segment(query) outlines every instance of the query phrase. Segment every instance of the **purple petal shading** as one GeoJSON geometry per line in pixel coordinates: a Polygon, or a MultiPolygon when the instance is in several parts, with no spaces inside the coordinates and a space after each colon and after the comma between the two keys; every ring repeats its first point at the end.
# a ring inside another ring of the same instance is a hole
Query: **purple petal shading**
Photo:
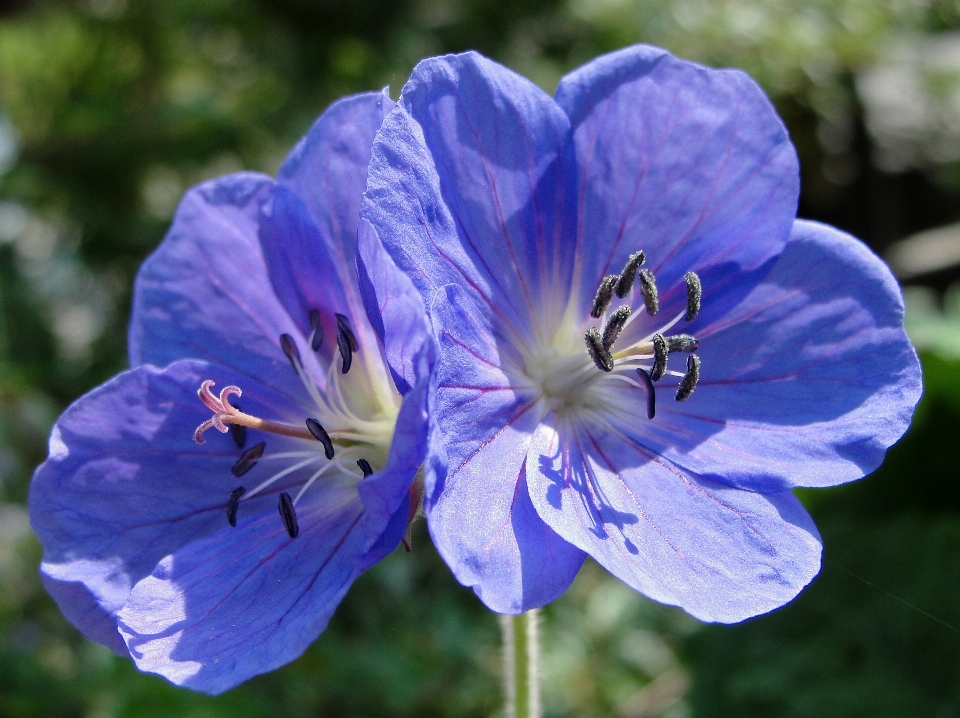
{"type": "MultiPolygon", "coordinates": [[[[737,70],[716,71],[682,61],[655,47],[635,46],[600,57],[562,79],[555,96],[571,120],[577,163],[576,245],[568,248],[580,261],[581,300],[586,308],[602,275],[619,272],[630,253],[644,248],[666,304],[684,296],[684,272],[699,272],[706,292],[736,301],[760,281],[785,244],[796,210],[799,187],[798,161],[787,132],[768,99],[752,79],[737,70]]],[[[703,320],[720,316],[728,307],[716,301],[704,303],[703,320]]]]}
{"type": "Polygon", "coordinates": [[[396,548],[407,529],[410,487],[427,454],[429,444],[438,430],[431,416],[431,403],[436,390],[433,368],[435,349],[432,343],[425,343],[411,362],[413,371],[414,383],[404,396],[398,415],[386,467],[360,482],[358,492],[366,510],[365,529],[369,534],[380,537],[361,562],[360,571],[365,570],[396,548]]]}
{"type": "Polygon", "coordinates": [[[702,479],[637,446],[613,426],[608,432],[595,427],[557,427],[557,418],[551,414],[534,435],[527,460],[527,478],[531,500],[540,516],[560,535],[586,552],[631,587],[660,602],[677,605],[701,620],[730,623],[769,611],[791,600],[819,571],[822,546],[816,528],[801,504],[788,492],[761,494],[743,491],[702,479]]]}
{"type": "Polygon", "coordinates": [[[147,672],[159,673],[175,684],[212,694],[220,693],[253,676],[276,668],[298,657],[324,629],[341,598],[359,573],[359,560],[372,543],[372,537],[362,529],[364,510],[352,485],[326,489],[324,500],[298,505],[299,537],[291,539],[283,528],[275,511],[261,514],[235,528],[226,527],[216,534],[189,544],[159,562],[152,575],[137,583],[119,617],[119,626],[137,666],[147,672]]]}
{"type": "Polygon", "coordinates": [[[336,339],[338,328],[336,312],[349,317],[357,338],[362,340],[366,334],[363,310],[355,288],[355,263],[341,269],[339,254],[327,254],[328,247],[300,198],[288,189],[278,185],[262,206],[259,231],[261,247],[274,292],[297,325],[302,336],[309,336],[311,328],[309,315],[311,310],[319,310],[324,339],[319,354],[330,362],[336,354],[336,339]],[[349,268],[353,273],[350,283],[344,283],[342,276],[349,268]]]}
{"type": "MultiPolygon", "coordinates": [[[[661,400],[654,422],[639,422],[638,441],[677,464],[701,476],[749,490],[771,492],[798,486],[823,487],[858,479],[879,466],[886,450],[904,434],[922,390],[920,363],[903,329],[903,306],[899,287],[886,265],[859,240],[826,225],[798,220],[786,249],[767,279],[734,311],[700,331],[701,380],[692,399],[682,404],[661,400]]],[[[673,393],[665,379],[664,393],[673,393]]]]}
{"type": "Polygon", "coordinates": [[[438,293],[431,313],[439,328],[440,357],[436,417],[445,438],[447,466],[427,474],[424,504],[430,531],[437,548],[461,583],[472,587],[488,608],[501,613],[518,613],[554,600],[569,586],[586,556],[554,533],[534,512],[524,485],[524,462],[529,441],[540,419],[540,409],[514,392],[501,368],[497,348],[489,325],[465,293],[452,285],[438,293]]]}
{"type": "Polygon", "coordinates": [[[419,64],[402,92],[399,106],[388,116],[373,148],[366,196],[360,213],[373,224],[388,252],[426,298],[437,287],[453,282],[467,288],[501,320],[523,333],[547,296],[569,286],[572,259],[565,244],[562,207],[571,195],[565,184],[572,158],[567,141],[569,123],[552,99],[527,80],[475,53],[428,59],[419,64]]]}
{"type": "MultiPolygon", "coordinates": [[[[244,408],[270,416],[279,407],[290,407],[290,400],[225,367],[184,360],[161,371],[146,365],[124,373],[75,402],[54,426],[50,441],[50,458],[36,470],[29,497],[31,524],[45,550],[41,571],[45,585],[71,621],[87,635],[120,651],[113,619],[133,585],[152,571],[158,560],[190,542],[220,530],[226,524],[225,507],[231,490],[240,482],[229,472],[240,453],[230,436],[209,431],[206,444],[200,447],[191,440],[194,429],[212,414],[197,398],[196,390],[204,379],[214,379],[220,387],[241,382],[244,408]]],[[[271,450],[289,446],[293,440],[270,436],[267,440],[271,450]]],[[[243,481],[257,481],[258,466],[243,481]]],[[[249,431],[251,443],[261,432],[249,431]]]]}
{"type": "Polygon", "coordinates": [[[373,140],[385,116],[395,105],[384,93],[370,92],[343,98],[330,105],[293,149],[279,170],[278,184],[289,189],[301,199],[320,234],[322,245],[314,250],[334,264],[344,285],[353,284],[357,224],[361,198],[366,186],[366,177],[373,140]]]}
{"type": "Polygon", "coordinates": [[[417,382],[418,360],[422,347],[431,341],[423,300],[408,277],[399,270],[391,257],[383,248],[372,225],[366,220],[361,220],[358,235],[358,249],[357,260],[360,292],[375,333],[384,346],[384,351],[396,385],[401,394],[405,394],[417,382]]]}
{"type": "Polygon", "coordinates": [[[189,191],[182,201],[166,239],[142,266],[136,281],[129,337],[130,363],[134,366],[145,363],[164,366],[175,360],[189,357],[221,362],[295,396],[301,391],[299,378],[291,371],[279,345],[280,333],[300,333],[272,290],[258,239],[260,204],[271,194],[274,183],[270,178],[248,172],[215,179],[189,191]]]}

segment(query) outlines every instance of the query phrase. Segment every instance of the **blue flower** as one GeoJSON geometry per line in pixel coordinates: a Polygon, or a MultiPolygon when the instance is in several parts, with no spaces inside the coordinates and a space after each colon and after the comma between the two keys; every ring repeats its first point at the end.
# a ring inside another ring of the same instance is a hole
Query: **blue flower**
{"type": "MultiPolygon", "coordinates": [[[[421,300],[403,276],[394,276],[392,304],[403,311],[403,322],[378,322],[382,346],[363,309],[355,259],[358,213],[373,136],[392,103],[378,93],[342,99],[326,111],[281,167],[278,181],[251,172],[223,177],[192,189],[183,200],[165,240],[141,268],[137,281],[128,343],[133,368],[84,396],[66,411],[52,430],[49,459],[35,473],[29,500],[32,524],[44,548],[41,578],[67,618],[86,635],[133,659],[139,668],[197,690],[215,694],[296,658],[320,633],[355,577],[398,545],[408,524],[411,484],[426,451],[426,407],[431,347],[421,300]]],[[[362,274],[367,283],[381,268],[362,274]]]]}
{"type": "Polygon", "coordinates": [[[375,141],[362,214],[376,236],[361,245],[361,256],[375,251],[377,240],[424,297],[440,347],[435,414],[444,440],[432,448],[426,475],[425,512],[435,544],[458,578],[495,611],[515,613],[550,602],[569,586],[587,554],[645,595],[709,621],[736,622],[791,601],[819,570],[821,545],[815,526],[790,489],[833,485],[857,479],[878,466],[886,449],[904,433],[922,389],[917,358],[903,331],[901,293],[887,268],[859,241],[829,226],[795,219],[799,186],[797,157],[784,128],[763,92],[741,71],[716,71],[676,59],[661,49],[636,46],[601,57],[562,79],[553,99],[525,79],[474,53],[430,59],[418,65],[375,141]]]}

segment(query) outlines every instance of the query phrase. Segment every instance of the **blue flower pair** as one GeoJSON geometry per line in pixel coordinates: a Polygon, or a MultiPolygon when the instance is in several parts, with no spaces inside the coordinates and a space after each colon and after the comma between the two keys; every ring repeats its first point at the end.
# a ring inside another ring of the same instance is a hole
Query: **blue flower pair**
{"type": "Polygon", "coordinates": [[[563,79],[553,98],[506,69],[474,53],[429,59],[418,65],[396,105],[379,93],[346,98],[329,108],[286,160],[276,181],[257,174],[231,174],[188,192],[161,247],[146,261],[137,280],[129,341],[132,368],[73,404],[53,428],[49,458],[36,472],[30,495],[31,520],[45,550],[41,577],[67,618],[88,636],[179,684],[215,694],[294,659],[319,635],[354,578],[399,545],[421,500],[433,542],[456,576],[496,612],[515,613],[543,605],[564,592],[588,554],[636,590],[708,621],[735,622],[790,601],[819,570],[821,546],[816,528],[790,489],[833,485],[863,477],[905,431],[921,390],[918,360],[903,331],[901,293],[886,267],[862,243],[828,226],[795,219],[799,184],[796,154],[768,99],[745,74],[702,68],[640,45],[599,58],[563,79]]]}

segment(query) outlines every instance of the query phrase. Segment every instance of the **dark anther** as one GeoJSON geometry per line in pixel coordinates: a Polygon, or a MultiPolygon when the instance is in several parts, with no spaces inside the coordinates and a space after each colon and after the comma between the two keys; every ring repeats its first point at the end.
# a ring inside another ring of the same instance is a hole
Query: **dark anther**
{"type": "Polygon", "coordinates": [[[264,453],[265,447],[265,442],[260,442],[243,452],[239,458],[230,469],[233,475],[239,478],[251,470],[256,464],[264,453]]]}
{"type": "Polygon", "coordinates": [[[685,401],[691,396],[695,389],[699,379],[700,371],[700,359],[694,354],[687,356],[687,372],[679,384],[676,395],[676,401],[681,402],[685,401]]]}
{"type": "Polygon", "coordinates": [[[653,273],[647,269],[641,269],[639,272],[640,282],[645,306],[649,315],[655,315],[659,310],[658,292],[653,273]]]}
{"type": "MultiPolygon", "coordinates": [[[[246,427],[238,424],[229,424],[229,432],[238,449],[243,449],[246,443],[247,436],[246,427]]],[[[233,404],[231,405],[239,411],[242,411],[239,405],[233,404]]]]}
{"type": "Polygon", "coordinates": [[[299,533],[299,527],[294,505],[290,495],[286,492],[280,493],[278,508],[282,521],[287,532],[291,538],[296,538],[299,533]]]}
{"type": "Polygon", "coordinates": [[[614,287],[619,278],[617,275],[608,275],[601,281],[594,298],[590,314],[594,318],[599,318],[607,309],[611,301],[614,287]]]}
{"type": "Polygon", "coordinates": [[[245,487],[241,486],[233,490],[228,500],[227,509],[227,516],[229,525],[236,528],[237,522],[237,515],[239,499],[245,492],[245,487]]]}
{"type": "Polygon", "coordinates": [[[373,474],[372,468],[368,461],[362,458],[359,458],[356,463],[362,471],[365,478],[373,474]]]}
{"type": "Polygon", "coordinates": [[[626,323],[632,311],[629,306],[622,306],[613,312],[605,325],[602,337],[602,344],[605,349],[609,351],[614,345],[618,337],[626,323]]]}
{"type": "Polygon", "coordinates": [[[352,364],[352,347],[350,339],[345,333],[342,326],[337,336],[337,343],[342,359],[342,374],[346,374],[349,370],[352,364]]]}
{"type": "Polygon", "coordinates": [[[285,333],[280,335],[280,342],[282,350],[295,370],[299,371],[302,366],[302,361],[296,344],[291,335],[285,333]]]}
{"type": "Polygon", "coordinates": [[[623,270],[619,276],[615,288],[616,297],[622,298],[626,297],[629,293],[636,278],[639,267],[645,263],[645,256],[643,250],[631,254],[623,270]]]}
{"type": "Polygon", "coordinates": [[[652,381],[658,381],[665,373],[667,366],[667,361],[669,352],[666,340],[659,334],[654,334],[652,341],[654,350],[654,361],[650,373],[652,381]]]}
{"type": "Polygon", "coordinates": [[[691,271],[686,273],[684,277],[686,283],[687,299],[687,310],[685,316],[687,322],[693,321],[696,317],[700,309],[702,290],[700,280],[697,274],[691,271]]]}
{"type": "Polygon", "coordinates": [[[613,359],[608,350],[604,348],[600,334],[595,328],[590,328],[585,334],[585,339],[589,355],[599,370],[606,372],[611,372],[613,368],[613,359]]]}
{"type": "Polygon", "coordinates": [[[359,352],[359,344],[352,330],[352,328],[348,318],[344,315],[337,313],[335,314],[338,324],[338,328],[340,332],[344,334],[349,341],[352,352],[359,352]]]}
{"type": "Polygon", "coordinates": [[[321,323],[321,317],[320,312],[316,309],[311,309],[309,312],[309,319],[313,335],[311,343],[311,349],[316,352],[320,349],[323,341],[323,329],[321,323]]]}
{"type": "Polygon", "coordinates": [[[651,378],[647,371],[639,367],[636,371],[638,376],[645,385],[647,400],[647,414],[649,420],[655,418],[656,404],[655,388],[651,378]]]}
{"type": "Polygon", "coordinates": [[[686,334],[680,334],[666,337],[667,346],[670,352],[693,352],[697,350],[699,346],[698,340],[693,336],[686,334]]]}
{"type": "Polygon", "coordinates": [[[306,419],[306,425],[311,434],[319,441],[323,444],[326,458],[331,461],[334,457],[334,447],[329,435],[319,422],[312,418],[306,419]]]}

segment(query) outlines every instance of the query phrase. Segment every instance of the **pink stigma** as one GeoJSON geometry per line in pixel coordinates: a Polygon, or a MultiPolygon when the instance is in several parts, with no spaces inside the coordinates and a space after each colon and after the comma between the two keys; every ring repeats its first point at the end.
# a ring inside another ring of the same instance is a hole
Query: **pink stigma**
{"type": "Polygon", "coordinates": [[[242,392],[238,386],[229,385],[222,389],[218,397],[211,392],[210,388],[216,384],[211,380],[205,380],[198,391],[199,399],[215,414],[212,418],[198,426],[193,437],[196,443],[200,444],[204,443],[203,435],[209,428],[215,428],[222,433],[227,433],[229,429],[223,422],[224,418],[236,415],[240,412],[227,401],[230,395],[241,396],[242,392]]]}

